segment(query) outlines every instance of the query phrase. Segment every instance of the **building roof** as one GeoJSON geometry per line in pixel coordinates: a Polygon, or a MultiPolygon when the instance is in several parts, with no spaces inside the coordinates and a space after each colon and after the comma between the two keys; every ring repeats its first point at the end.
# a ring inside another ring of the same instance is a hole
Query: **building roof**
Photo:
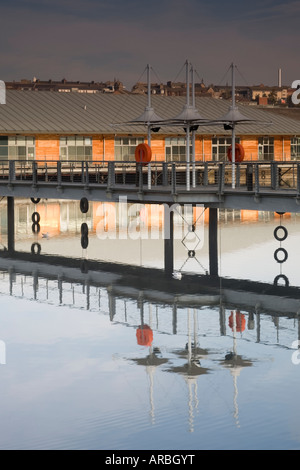
{"type": "MultiPolygon", "coordinates": [[[[80,134],[88,135],[103,134],[121,134],[130,133],[135,135],[146,134],[147,130],[144,125],[132,125],[121,124],[135,119],[143,113],[147,105],[147,96],[139,95],[84,94],[78,93],[38,92],[7,90],[6,99],[6,104],[0,106],[0,133],[5,135],[12,134],[80,134]],[[117,127],[113,125],[121,122],[117,127]]],[[[300,135],[300,122],[279,114],[266,115],[264,111],[248,106],[239,105],[238,107],[244,116],[260,122],[237,125],[236,134],[251,135],[300,135]]],[[[150,100],[155,113],[165,119],[175,118],[181,112],[186,102],[186,97],[154,96],[150,100]]],[[[195,102],[200,115],[209,120],[215,120],[226,114],[231,102],[207,97],[203,98],[198,97],[195,102]]],[[[209,126],[199,126],[197,134],[230,134],[230,131],[224,131],[223,124],[209,126]]],[[[183,127],[163,127],[159,132],[165,134],[185,134],[183,127]]]]}

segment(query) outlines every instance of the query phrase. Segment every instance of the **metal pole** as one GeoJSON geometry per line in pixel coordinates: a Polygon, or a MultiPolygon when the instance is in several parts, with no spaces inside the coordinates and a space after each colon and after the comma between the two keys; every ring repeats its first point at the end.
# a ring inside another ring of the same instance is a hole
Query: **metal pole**
{"type": "MultiPolygon", "coordinates": [[[[193,130],[192,133],[192,186],[194,189],[196,185],[195,176],[195,130],[193,130]]],[[[192,77],[192,105],[195,109],[195,86],[194,73],[194,69],[192,65],[191,69],[192,77]]]]}
{"type": "MultiPolygon", "coordinates": [[[[232,125],[232,188],[235,188],[235,126],[233,122],[232,125]]],[[[232,108],[234,111],[235,105],[235,80],[234,65],[233,63],[231,64],[232,70],[232,108]]]]}
{"type": "MultiPolygon", "coordinates": [[[[151,90],[150,73],[150,66],[151,65],[147,64],[147,76],[148,94],[148,101],[147,99],[148,104],[148,108],[152,107],[151,106],[151,90]]],[[[147,136],[148,141],[148,145],[151,146],[151,133],[150,122],[148,122],[148,138],[147,136]]]]}
{"type": "MultiPolygon", "coordinates": [[[[187,163],[186,172],[186,188],[188,192],[190,189],[190,128],[189,124],[187,124],[186,131],[186,159],[187,163]]],[[[186,61],[186,100],[187,108],[189,105],[189,63],[190,62],[186,61]]]]}

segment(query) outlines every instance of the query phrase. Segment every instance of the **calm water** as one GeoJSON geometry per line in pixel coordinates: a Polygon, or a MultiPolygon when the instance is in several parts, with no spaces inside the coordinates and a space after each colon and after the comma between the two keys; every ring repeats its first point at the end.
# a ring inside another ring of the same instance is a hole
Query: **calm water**
{"type": "MultiPolygon", "coordinates": [[[[226,302],[222,302],[221,288],[191,295],[185,291],[185,279],[188,272],[204,274],[208,271],[208,233],[204,212],[195,214],[197,237],[187,236],[191,214],[176,216],[175,271],[183,276],[168,291],[149,277],[149,288],[140,289],[120,272],[84,273],[79,269],[40,265],[0,257],[0,361],[1,394],[0,409],[0,449],[102,449],[106,450],[149,449],[165,450],[240,449],[300,449],[300,368],[298,364],[297,343],[299,332],[297,313],[300,309],[300,300],[243,291],[227,292],[226,302]],[[195,248],[195,256],[189,259],[187,252],[195,248]]],[[[76,202],[41,202],[36,208],[31,202],[19,200],[16,205],[16,251],[30,254],[33,242],[40,243],[42,254],[106,261],[158,268],[163,268],[163,244],[159,211],[150,218],[143,212],[129,220],[136,222],[135,237],[125,238],[122,222],[115,238],[107,236],[114,227],[108,225],[105,233],[99,224],[102,220],[94,206],[86,216],[81,214],[76,202]],[[89,225],[89,246],[84,250],[80,243],[81,222],[89,225]],[[39,210],[41,231],[36,235],[31,232],[31,215],[35,210],[39,210]],[[154,239],[146,238],[150,228],[154,239]]],[[[299,285],[299,218],[295,216],[274,217],[273,213],[221,213],[218,238],[220,276],[272,284],[277,274],[286,274],[291,287],[299,285]],[[282,242],[275,240],[272,230],[281,223],[288,229],[288,237],[282,242]],[[286,249],[289,257],[285,263],[276,263],[274,252],[280,246],[286,249]]],[[[0,206],[2,248],[6,246],[6,206],[3,200],[0,206]]]]}

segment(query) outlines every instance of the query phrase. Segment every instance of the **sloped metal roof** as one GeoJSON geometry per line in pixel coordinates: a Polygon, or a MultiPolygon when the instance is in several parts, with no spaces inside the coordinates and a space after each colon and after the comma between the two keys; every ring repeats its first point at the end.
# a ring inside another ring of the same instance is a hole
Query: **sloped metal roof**
{"type": "MultiPolygon", "coordinates": [[[[147,133],[146,126],[142,125],[131,126],[127,124],[119,125],[134,120],[145,111],[147,104],[147,96],[141,95],[130,95],[94,94],[73,92],[67,93],[43,91],[32,92],[7,90],[5,105],[0,105],[0,134],[7,134],[103,134],[120,134],[129,133],[137,135],[147,133]],[[119,123],[117,127],[113,125],[119,123]]],[[[300,135],[300,122],[284,116],[274,113],[266,119],[266,113],[253,106],[237,106],[245,117],[261,122],[248,122],[237,126],[236,133],[246,135],[300,135]],[[273,122],[269,124],[261,123],[269,119],[273,122]]],[[[163,119],[171,119],[180,114],[185,104],[186,97],[156,96],[151,96],[153,111],[163,119]]],[[[196,108],[204,119],[216,120],[228,112],[228,102],[206,97],[204,98],[196,98],[196,108]]],[[[225,131],[222,124],[212,126],[202,125],[198,128],[197,134],[230,134],[229,130],[225,131]]],[[[160,133],[166,134],[179,133],[186,133],[180,127],[174,126],[172,127],[162,127],[160,133]]]]}

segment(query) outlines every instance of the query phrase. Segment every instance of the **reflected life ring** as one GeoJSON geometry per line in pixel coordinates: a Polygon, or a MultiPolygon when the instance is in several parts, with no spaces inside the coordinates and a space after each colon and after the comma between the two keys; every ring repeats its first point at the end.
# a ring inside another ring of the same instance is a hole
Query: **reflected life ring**
{"type": "Polygon", "coordinates": [[[288,253],[287,253],[286,249],[282,248],[278,248],[274,253],[274,257],[275,259],[278,263],[282,263],[286,261],[288,257],[288,253]],[[282,259],[278,257],[278,255],[280,252],[283,253],[283,257],[282,259]]]}
{"type": "MultiPolygon", "coordinates": [[[[240,144],[236,143],[235,146],[235,162],[239,162],[243,161],[245,154],[245,152],[243,146],[240,144]]],[[[227,154],[229,162],[230,161],[232,161],[232,144],[228,149],[227,154]]]]}
{"type": "Polygon", "coordinates": [[[278,281],[282,279],[284,281],[285,285],[285,287],[288,287],[289,285],[289,281],[286,275],[280,274],[281,275],[277,275],[274,280],[274,286],[278,286],[278,281]]]}
{"type": "Polygon", "coordinates": [[[288,234],[287,228],[279,224],[274,230],[274,235],[275,239],[279,241],[283,241],[287,238],[288,234]],[[283,230],[283,232],[282,236],[279,236],[278,233],[279,230],[283,230]]]}

